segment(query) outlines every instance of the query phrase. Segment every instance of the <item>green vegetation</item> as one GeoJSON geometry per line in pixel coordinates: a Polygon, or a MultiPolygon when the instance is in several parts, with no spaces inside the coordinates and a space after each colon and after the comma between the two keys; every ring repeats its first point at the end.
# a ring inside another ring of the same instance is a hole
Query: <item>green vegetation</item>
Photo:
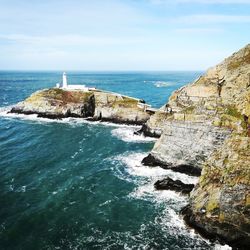
{"type": "Polygon", "coordinates": [[[130,98],[126,97],[123,97],[123,99],[119,99],[115,100],[112,104],[112,107],[118,107],[116,106],[121,107],[132,108],[137,107],[138,101],[135,99],[130,98]]]}
{"type": "Polygon", "coordinates": [[[70,103],[83,103],[87,101],[93,93],[92,92],[74,91],[67,91],[60,89],[56,88],[52,88],[50,89],[44,90],[40,92],[37,92],[27,99],[27,101],[31,102],[35,102],[41,100],[39,99],[44,98],[48,99],[48,101],[59,101],[63,103],[63,104],[70,103]]]}
{"type": "Polygon", "coordinates": [[[250,64],[250,52],[249,50],[247,54],[246,52],[244,56],[237,59],[237,60],[235,59],[228,64],[228,70],[233,70],[239,68],[241,66],[243,65],[241,64],[250,64]]]}
{"type": "Polygon", "coordinates": [[[233,106],[229,106],[226,108],[226,112],[224,112],[228,115],[232,116],[241,120],[243,117],[239,111],[233,106]]]}
{"type": "Polygon", "coordinates": [[[182,111],[187,114],[192,114],[194,111],[196,107],[194,106],[190,106],[186,108],[182,111]]]}

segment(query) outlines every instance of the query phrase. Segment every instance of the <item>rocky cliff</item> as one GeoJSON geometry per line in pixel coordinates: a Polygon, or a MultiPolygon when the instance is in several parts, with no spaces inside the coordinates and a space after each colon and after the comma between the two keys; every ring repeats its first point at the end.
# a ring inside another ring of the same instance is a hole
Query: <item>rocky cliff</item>
{"type": "MultiPolygon", "coordinates": [[[[218,145],[222,144],[232,130],[236,131],[239,133],[243,132],[249,124],[250,110],[249,102],[250,98],[250,44],[211,69],[193,83],[189,84],[174,92],[171,96],[168,103],[165,105],[152,116],[143,127],[142,130],[146,135],[157,136],[161,135],[160,141],[156,143],[149,157],[164,166],[175,167],[179,165],[190,165],[201,168],[201,165],[218,145]]],[[[147,164],[147,158],[143,162],[147,164]]]]}
{"type": "Polygon", "coordinates": [[[168,103],[152,116],[142,128],[143,132],[152,136],[161,135],[149,156],[144,159],[143,163],[149,165],[159,165],[179,171],[193,174],[197,174],[196,168],[202,169],[199,182],[191,193],[189,206],[185,207],[182,212],[186,222],[207,237],[222,240],[239,249],[248,249],[250,242],[250,137],[250,44],[226,59],[221,63],[210,69],[202,76],[194,82],[174,92],[170,98],[168,103]]]}
{"type": "Polygon", "coordinates": [[[37,116],[55,119],[67,117],[72,117],[87,118],[93,120],[109,121],[117,123],[137,124],[140,125],[144,123],[149,119],[150,115],[146,110],[147,106],[141,100],[114,93],[99,90],[81,91],[66,90],[57,88],[53,88],[36,92],[22,102],[19,103],[12,108],[11,113],[38,114],[37,116]]]}
{"type": "Polygon", "coordinates": [[[229,139],[225,141],[224,145],[213,153],[204,164],[201,177],[198,184],[190,195],[190,205],[184,208],[182,213],[187,224],[193,227],[205,236],[214,239],[221,239],[234,247],[241,249],[247,249],[250,244],[250,137],[239,135],[232,135],[229,139]]]}

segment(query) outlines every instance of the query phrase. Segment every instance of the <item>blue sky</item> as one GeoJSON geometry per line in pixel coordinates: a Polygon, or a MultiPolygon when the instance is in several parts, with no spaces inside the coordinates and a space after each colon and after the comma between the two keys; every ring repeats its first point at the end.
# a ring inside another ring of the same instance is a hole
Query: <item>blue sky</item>
{"type": "Polygon", "coordinates": [[[204,70],[222,60],[233,52],[250,43],[250,0],[122,0],[13,0],[0,0],[0,69],[37,70],[204,70]]]}

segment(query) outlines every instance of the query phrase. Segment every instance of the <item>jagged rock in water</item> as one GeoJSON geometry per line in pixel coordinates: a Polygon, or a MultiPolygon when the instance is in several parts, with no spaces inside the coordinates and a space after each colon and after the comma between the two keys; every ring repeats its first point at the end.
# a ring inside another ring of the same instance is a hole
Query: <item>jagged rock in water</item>
{"type": "Polygon", "coordinates": [[[158,190],[171,190],[182,193],[183,194],[189,194],[192,190],[194,188],[194,184],[186,184],[182,182],[179,180],[174,180],[168,177],[167,177],[154,183],[154,187],[158,190]]]}
{"type": "Polygon", "coordinates": [[[45,117],[53,119],[58,119],[66,117],[71,117],[88,118],[94,120],[108,121],[118,123],[136,124],[140,125],[144,123],[149,119],[150,115],[144,108],[139,99],[132,98],[113,93],[98,90],[86,91],[76,91],[53,88],[36,92],[22,102],[19,103],[12,108],[11,112],[15,113],[32,114],[37,114],[41,117],[45,117]]]}

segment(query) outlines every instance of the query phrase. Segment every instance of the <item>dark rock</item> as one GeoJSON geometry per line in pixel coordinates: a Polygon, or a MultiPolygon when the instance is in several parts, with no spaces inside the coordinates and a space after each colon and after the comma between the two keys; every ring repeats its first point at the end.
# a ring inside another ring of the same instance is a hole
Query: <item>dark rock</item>
{"type": "Polygon", "coordinates": [[[183,208],[182,208],[180,212],[186,224],[192,228],[203,237],[208,239],[213,242],[217,241],[221,243],[222,244],[227,244],[231,246],[233,250],[244,250],[249,249],[250,244],[250,240],[248,236],[242,231],[236,230],[232,225],[225,223],[221,223],[214,221],[213,225],[204,223],[204,221],[200,221],[199,216],[200,215],[195,215],[192,210],[190,205],[188,205],[183,208]],[[219,234],[217,233],[215,232],[219,232],[219,234]]]}
{"type": "Polygon", "coordinates": [[[182,165],[174,166],[171,164],[167,164],[161,161],[156,158],[151,154],[147,155],[142,161],[142,164],[148,166],[157,166],[161,167],[165,169],[170,169],[173,171],[188,174],[186,175],[196,176],[200,176],[201,172],[201,169],[198,168],[190,165],[182,165]]]}
{"type": "Polygon", "coordinates": [[[143,157],[142,163],[143,165],[150,166],[161,166],[159,167],[167,168],[167,165],[163,163],[157,159],[151,154],[149,154],[149,155],[144,158],[143,157]]]}
{"type": "Polygon", "coordinates": [[[201,170],[200,168],[189,165],[179,165],[177,166],[176,166],[172,168],[170,168],[174,171],[178,172],[183,173],[194,176],[200,176],[201,174],[201,170]]]}
{"type": "Polygon", "coordinates": [[[160,135],[154,132],[151,132],[151,131],[145,123],[143,124],[142,125],[141,129],[138,129],[140,130],[134,132],[135,135],[139,135],[143,134],[145,136],[157,138],[161,137],[160,136],[160,135]]]}
{"type": "Polygon", "coordinates": [[[144,121],[128,120],[119,119],[115,118],[111,118],[97,117],[98,118],[94,117],[89,117],[85,120],[92,121],[109,122],[111,123],[127,125],[141,125],[145,122],[144,121]]]}
{"type": "Polygon", "coordinates": [[[182,193],[183,194],[189,194],[192,190],[194,188],[194,184],[186,184],[182,182],[179,180],[174,180],[168,177],[167,177],[154,183],[154,187],[158,190],[171,190],[182,193]]]}

